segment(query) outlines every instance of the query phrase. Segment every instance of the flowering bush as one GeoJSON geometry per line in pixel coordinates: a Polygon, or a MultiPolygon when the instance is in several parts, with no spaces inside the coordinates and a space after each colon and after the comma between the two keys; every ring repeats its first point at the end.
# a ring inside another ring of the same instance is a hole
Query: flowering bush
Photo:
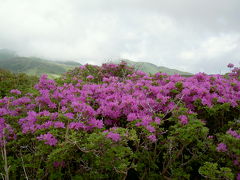
{"type": "Polygon", "coordinates": [[[12,95],[0,99],[0,144],[3,156],[0,162],[0,166],[3,177],[9,177],[13,179],[25,178],[34,179],[136,179],[166,179],[219,178],[232,179],[238,176],[240,168],[240,149],[239,145],[240,125],[239,121],[240,109],[240,82],[237,68],[225,76],[219,75],[210,75],[199,73],[191,77],[183,77],[179,75],[169,75],[162,73],[150,75],[140,71],[136,71],[123,62],[119,65],[107,64],[100,66],[85,65],[70,71],[57,80],[50,80],[44,74],[35,86],[34,94],[21,94],[16,90],[12,90],[12,95]],[[213,167],[215,171],[209,171],[208,167],[213,167]]]}
{"type": "Polygon", "coordinates": [[[38,77],[34,76],[30,76],[23,73],[18,73],[20,74],[14,73],[9,72],[11,71],[0,69],[0,98],[2,98],[6,96],[17,95],[21,94],[21,93],[25,94],[31,91],[32,91],[34,84],[36,84],[38,81],[38,77]]]}

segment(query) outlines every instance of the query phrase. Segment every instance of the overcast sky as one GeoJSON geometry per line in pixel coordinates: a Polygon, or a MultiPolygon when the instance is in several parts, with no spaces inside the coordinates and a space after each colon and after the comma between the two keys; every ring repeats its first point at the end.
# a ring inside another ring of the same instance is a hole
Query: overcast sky
{"type": "Polygon", "coordinates": [[[153,63],[160,66],[164,66],[190,72],[222,73],[226,71],[226,65],[231,62],[239,66],[240,58],[240,0],[0,0],[0,48],[5,48],[13,50],[24,56],[37,56],[54,59],[62,59],[77,60],[83,64],[88,63],[101,64],[102,62],[121,58],[128,59],[135,61],[144,61],[153,63]]]}

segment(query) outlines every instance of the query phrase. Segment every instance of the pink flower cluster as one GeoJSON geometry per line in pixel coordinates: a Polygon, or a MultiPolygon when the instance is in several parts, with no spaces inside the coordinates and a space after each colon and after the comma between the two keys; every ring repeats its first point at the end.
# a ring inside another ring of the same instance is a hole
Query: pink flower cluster
{"type": "MultiPolygon", "coordinates": [[[[131,73],[123,77],[118,77],[117,74],[120,65],[105,65],[98,67],[99,73],[102,78],[101,83],[94,83],[90,81],[85,82],[81,79],[78,79],[78,73],[87,68],[87,66],[81,67],[77,70],[72,71],[73,83],[66,83],[59,85],[53,80],[49,80],[46,75],[43,75],[35,86],[39,95],[34,95],[28,94],[19,98],[15,97],[6,97],[0,100],[0,135],[3,134],[3,129],[6,128],[13,132],[11,128],[10,123],[5,121],[5,116],[21,116],[18,123],[23,133],[34,133],[39,130],[47,130],[53,128],[66,128],[78,131],[85,131],[89,132],[95,129],[108,129],[112,127],[121,127],[125,124],[132,123],[139,127],[143,128],[148,132],[147,137],[152,142],[157,141],[156,127],[162,122],[158,114],[165,114],[171,111],[178,106],[177,102],[182,102],[185,106],[189,108],[189,114],[196,112],[195,102],[199,100],[203,106],[211,107],[217,104],[229,103],[232,108],[239,106],[240,92],[240,82],[236,78],[236,73],[227,79],[221,75],[207,75],[203,73],[199,73],[190,77],[183,77],[179,75],[174,75],[170,76],[163,73],[157,73],[152,76],[140,71],[133,72],[131,68],[127,69],[131,73]]],[[[57,140],[51,133],[40,135],[37,139],[43,141],[51,146],[56,145],[57,140]]],[[[116,141],[121,139],[118,134],[109,132],[106,137],[116,141]]],[[[178,116],[182,125],[188,124],[188,114],[178,116]]],[[[224,151],[224,145],[219,145],[219,151],[224,151]]],[[[12,90],[12,93],[20,95],[20,91],[12,90]]],[[[86,77],[90,80],[96,77],[91,76],[86,77]]],[[[230,131],[233,136],[239,136],[230,131]]]]}
{"type": "Polygon", "coordinates": [[[44,143],[50,145],[51,146],[55,146],[56,145],[58,141],[57,140],[51,133],[46,133],[48,134],[43,134],[37,137],[38,140],[40,141],[44,141],[44,143]]]}
{"type": "Polygon", "coordinates": [[[54,163],[53,161],[53,165],[55,168],[64,167],[65,167],[65,162],[63,161],[55,161],[54,163]]]}
{"type": "Polygon", "coordinates": [[[6,141],[9,140],[14,139],[15,137],[13,130],[10,125],[5,122],[5,119],[0,117],[0,148],[3,144],[4,143],[8,142],[6,141]]]}
{"type": "Polygon", "coordinates": [[[188,123],[188,119],[186,115],[180,115],[179,118],[182,125],[186,125],[188,123]]]}
{"type": "Polygon", "coordinates": [[[217,147],[217,151],[222,152],[226,152],[227,151],[227,147],[226,144],[223,143],[219,143],[217,147]]]}
{"type": "Polygon", "coordinates": [[[9,92],[13,94],[20,95],[21,93],[22,92],[16,89],[13,89],[9,92]]]}
{"type": "Polygon", "coordinates": [[[119,134],[118,133],[110,132],[105,136],[110,139],[111,139],[116,142],[120,141],[121,138],[119,134]]]}
{"type": "Polygon", "coordinates": [[[229,134],[238,139],[240,139],[240,134],[238,134],[235,130],[229,129],[227,132],[227,134],[229,134]]]}
{"type": "Polygon", "coordinates": [[[240,180],[240,173],[238,173],[236,179],[236,180],[240,180]]]}

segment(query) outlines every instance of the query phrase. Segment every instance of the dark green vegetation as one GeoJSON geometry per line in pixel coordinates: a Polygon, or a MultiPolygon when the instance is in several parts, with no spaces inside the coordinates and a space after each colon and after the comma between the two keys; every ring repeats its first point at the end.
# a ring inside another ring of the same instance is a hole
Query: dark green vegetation
{"type": "Polygon", "coordinates": [[[11,51],[7,50],[0,50],[0,68],[10,70],[11,72],[18,73],[25,73],[31,75],[41,76],[43,74],[48,74],[50,78],[55,78],[60,76],[60,74],[64,73],[73,68],[81,65],[82,64],[72,61],[52,61],[35,57],[22,57],[11,51]]]}
{"type": "MultiPolygon", "coordinates": [[[[185,75],[192,75],[191,73],[180,71],[175,69],[171,69],[163,66],[158,66],[154,64],[146,62],[136,62],[125,59],[121,60],[127,62],[128,65],[133,66],[136,68],[134,69],[140,70],[144,72],[154,74],[158,72],[166,73],[170,75],[176,74],[185,75]]],[[[114,63],[119,63],[122,61],[120,60],[118,61],[114,61],[114,63]]]]}
{"type": "Polygon", "coordinates": [[[11,95],[10,90],[14,89],[18,89],[19,90],[24,94],[32,91],[33,87],[38,81],[38,77],[34,76],[27,75],[23,73],[18,73],[20,74],[13,73],[7,70],[0,69],[0,98],[11,95]]]}

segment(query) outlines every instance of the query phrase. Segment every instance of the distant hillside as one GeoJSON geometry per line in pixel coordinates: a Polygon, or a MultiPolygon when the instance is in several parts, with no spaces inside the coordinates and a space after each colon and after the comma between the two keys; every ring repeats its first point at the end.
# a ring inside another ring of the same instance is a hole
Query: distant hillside
{"type": "Polygon", "coordinates": [[[73,68],[81,65],[80,63],[72,61],[50,61],[50,60],[33,57],[21,57],[15,54],[14,52],[7,50],[0,49],[0,68],[6,69],[11,71],[15,73],[26,73],[26,74],[39,76],[42,74],[48,74],[51,78],[57,77],[61,74],[73,68]]]}
{"type": "MultiPolygon", "coordinates": [[[[73,61],[53,61],[45,59],[34,57],[23,57],[19,56],[14,52],[10,50],[2,49],[0,49],[0,68],[10,70],[11,72],[18,73],[26,73],[26,74],[39,76],[43,74],[48,74],[50,78],[53,78],[58,77],[63,73],[69,70],[79,66],[81,65],[80,63],[73,61]]],[[[136,69],[144,71],[144,72],[153,74],[159,72],[167,73],[170,75],[174,74],[187,75],[191,75],[191,73],[185,72],[180,71],[175,69],[171,69],[166,67],[161,66],[157,66],[151,63],[145,62],[136,62],[124,59],[123,60],[125,61],[130,65],[135,67],[136,69]]],[[[119,61],[113,61],[113,63],[118,63],[122,60],[117,60],[119,61]]]]}
{"type": "Polygon", "coordinates": [[[81,64],[77,62],[73,61],[53,61],[59,64],[62,64],[72,66],[81,66],[81,64]]]}
{"type": "Polygon", "coordinates": [[[175,69],[171,69],[163,66],[158,66],[154,64],[146,62],[136,62],[125,59],[121,60],[114,61],[114,63],[119,63],[120,61],[124,61],[128,63],[128,65],[131,65],[135,67],[136,69],[144,71],[144,72],[153,74],[159,72],[167,73],[167,74],[171,75],[175,74],[186,75],[191,75],[191,73],[180,71],[175,69]]]}

